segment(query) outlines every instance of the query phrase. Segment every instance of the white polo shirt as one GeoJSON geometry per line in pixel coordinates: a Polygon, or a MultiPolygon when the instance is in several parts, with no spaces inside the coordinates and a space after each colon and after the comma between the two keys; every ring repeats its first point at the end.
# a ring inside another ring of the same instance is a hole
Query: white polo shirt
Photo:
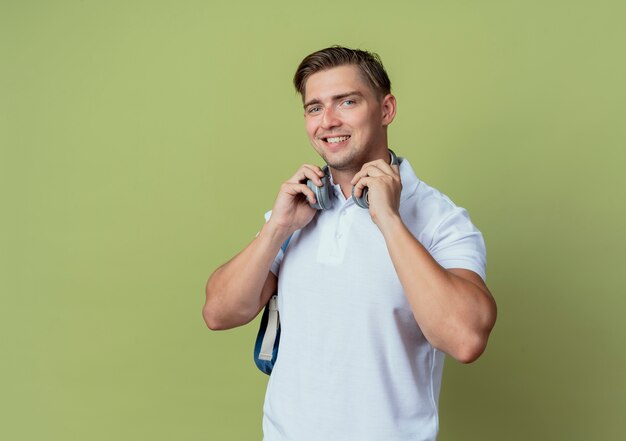
{"type": "MultiPolygon", "coordinates": [[[[350,197],[346,200],[338,186],[334,186],[333,208],[319,212],[308,225],[294,234],[285,253],[279,251],[271,270],[278,275],[278,291],[281,331],[279,354],[268,384],[264,407],[263,429],[265,441],[416,441],[435,440],[438,429],[438,399],[445,354],[432,347],[425,338],[415,320],[391,260],[383,237],[367,211],[357,206],[350,197]]],[[[474,226],[465,210],[456,206],[445,196],[416,177],[408,161],[404,159],[399,167],[402,183],[400,214],[407,227],[444,268],[467,268],[485,278],[486,251],[482,235],[474,226]]]]}

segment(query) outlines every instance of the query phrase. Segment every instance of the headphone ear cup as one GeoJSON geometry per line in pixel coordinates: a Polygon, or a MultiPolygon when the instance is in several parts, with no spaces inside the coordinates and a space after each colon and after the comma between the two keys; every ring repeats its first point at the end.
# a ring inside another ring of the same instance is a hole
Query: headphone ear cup
{"type": "Polygon", "coordinates": [[[322,182],[322,186],[318,187],[313,181],[307,180],[306,184],[308,188],[312,190],[315,195],[316,203],[309,205],[313,208],[317,210],[324,210],[328,209],[332,207],[332,202],[330,188],[331,186],[327,168],[324,168],[325,176],[321,178],[322,182]]]}
{"type": "Polygon", "coordinates": [[[362,192],[361,197],[357,198],[354,194],[355,188],[353,185],[352,190],[352,198],[353,198],[356,205],[362,208],[367,209],[369,208],[368,192],[368,188],[364,187],[362,192]]]}
{"type": "Polygon", "coordinates": [[[400,165],[401,161],[401,158],[398,157],[393,151],[394,150],[389,149],[391,159],[390,161],[390,165],[400,165]]]}

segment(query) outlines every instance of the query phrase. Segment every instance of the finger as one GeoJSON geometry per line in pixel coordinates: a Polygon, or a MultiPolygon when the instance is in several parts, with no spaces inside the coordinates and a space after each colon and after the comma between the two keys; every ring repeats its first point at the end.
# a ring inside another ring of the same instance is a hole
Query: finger
{"type": "Polygon", "coordinates": [[[365,187],[369,187],[369,185],[374,178],[366,176],[360,179],[354,186],[354,196],[357,198],[361,197],[363,190],[365,187]]]}
{"type": "Polygon", "coordinates": [[[323,173],[319,167],[312,165],[306,164],[301,166],[298,170],[287,182],[294,183],[301,183],[309,179],[313,181],[317,186],[321,186],[322,184],[320,177],[323,176],[323,173]]]}
{"type": "Polygon", "coordinates": [[[380,160],[372,161],[370,164],[381,170],[387,174],[394,174],[393,168],[392,167],[388,161],[380,160]]]}
{"type": "Polygon", "coordinates": [[[312,171],[314,174],[313,179],[307,176],[309,180],[310,179],[318,186],[324,185],[321,179],[325,176],[325,174],[322,170],[322,169],[317,166],[306,164],[302,166],[307,169],[312,171]]]}
{"type": "Polygon", "coordinates": [[[324,176],[324,172],[319,166],[307,164],[303,164],[302,168],[303,167],[305,167],[310,169],[314,171],[318,176],[322,177],[324,176]]]}
{"type": "MultiPolygon", "coordinates": [[[[379,164],[375,162],[371,162],[363,166],[363,168],[355,175],[351,181],[352,186],[360,179],[365,176],[378,177],[390,174],[390,173],[385,171],[378,167],[379,164]]],[[[393,169],[389,171],[393,174],[393,169]]]]}
{"type": "Polygon", "coordinates": [[[399,165],[392,165],[385,162],[381,160],[377,160],[365,164],[362,169],[362,170],[357,173],[352,180],[351,183],[353,185],[361,178],[364,176],[370,176],[374,177],[389,176],[399,181],[401,180],[400,175],[399,169],[399,165]]]}
{"type": "Polygon", "coordinates": [[[370,162],[376,164],[377,167],[386,172],[391,174],[395,174],[395,173],[399,174],[399,164],[396,164],[392,165],[389,161],[379,160],[378,160],[370,162]]]}
{"type": "Polygon", "coordinates": [[[315,194],[306,184],[298,183],[284,183],[283,186],[282,191],[289,195],[293,197],[298,196],[296,195],[301,194],[305,196],[308,202],[312,204],[316,202],[315,194]]]}

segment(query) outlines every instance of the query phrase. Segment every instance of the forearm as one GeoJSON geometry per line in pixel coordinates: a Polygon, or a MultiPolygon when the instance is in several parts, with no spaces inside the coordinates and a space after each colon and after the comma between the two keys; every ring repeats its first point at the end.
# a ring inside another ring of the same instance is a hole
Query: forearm
{"type": "Polygon", "coordinates": [[[270,271],[271,266],[282,245],[292,233],[308,224],[313,218],[316,212],[309,204],[315,201],[315,194],[304,182],[311,179],[316,185],[321,185],[324,172],[317,166],[303,164],[291,178],[282,184],[273,207],[271,216],[257,237],[240,253],[212,274],[206,285],[206,301],[203,312],[206,323],[212,329],[226,329],[242,325],[253,319],[276,288],[277,279],[270,271]]]}
{"type": "Polygon", "coordinates": [[[206,286],[206,302],[203,310],[203,314],[208,326],[212,329],[227,329],[245,324],[254,318],[262,306],[262,293],[272,264],[281,246],[289,235],[285,231],[266,223],[259,234],[246,248],[225,264],[215,270],[209,279],[206,286]]]}
{"type": "Polygon", "coordinates": [[[447,270],[440,266],[429,253],[405,226],[399,216],[393,216],[378,224],[383,234],[393,263],[412,309],[413,314],[424,335],[433,346],[464,362],[471,362],[483,352],[490,332],[495,320],[495,304],[487,288],[480,281],[481,286],[468,278],[460,277],[458,270],[447,270]]]}

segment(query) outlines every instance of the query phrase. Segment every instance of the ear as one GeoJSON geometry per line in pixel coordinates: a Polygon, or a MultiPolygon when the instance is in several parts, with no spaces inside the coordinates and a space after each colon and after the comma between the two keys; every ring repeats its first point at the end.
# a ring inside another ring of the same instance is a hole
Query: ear
{"type": "Polygon", "coordinates": [[[382,122],[384,127],[388,126],[394,120],[396,113],[396,107],[397,105],[395,96],[391,94],[387,94],[387,95],[383,97],[381,105],[382,113],[382,122]]]}

